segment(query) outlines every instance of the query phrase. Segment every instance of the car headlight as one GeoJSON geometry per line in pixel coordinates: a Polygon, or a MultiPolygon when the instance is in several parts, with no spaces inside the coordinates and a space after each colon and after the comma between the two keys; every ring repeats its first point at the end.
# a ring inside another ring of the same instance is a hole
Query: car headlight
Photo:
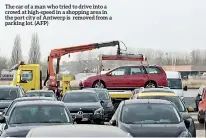
{"type": "Polygon", "coordinates": [[[94,113],[97,114],[103,114],[104,113],[104,109],[102,107],[96,110],[95,111],[94,113]]]}
{"type": "Polygon", "coordinates": [[[188,132],[188,131],[184,131],[177,137],[180,138],[192,137],[191,133],[188,132]]]}
{"type": "Polygon", "coordinates": [[[110,101],[107,105],[107,108],[111,108],[113,105],[110,101]]]}

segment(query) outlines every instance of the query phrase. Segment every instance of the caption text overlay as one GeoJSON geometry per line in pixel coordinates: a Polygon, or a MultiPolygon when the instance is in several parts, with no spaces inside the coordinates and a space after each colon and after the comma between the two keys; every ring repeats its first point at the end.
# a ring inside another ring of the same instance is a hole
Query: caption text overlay
{"type": "Polygon", "coordinates": [[[23,5],[17,5],[5,4],[5,26],[40,26],[44,25],[48,26],[50,21],[58,20],[59,21],[69,21],[73,20],[77,21],[88,20],[96,20],[100,21],[101,20],[105,20],[107,21],[112,20],[112,16],[109,15],[107,9],[107,5],[94,5],[96,4],[90,5],[82,4],[76,5],[70,4],[56,5],[52,4],[48,5],[29,5],[31,4],[23,5]]]}

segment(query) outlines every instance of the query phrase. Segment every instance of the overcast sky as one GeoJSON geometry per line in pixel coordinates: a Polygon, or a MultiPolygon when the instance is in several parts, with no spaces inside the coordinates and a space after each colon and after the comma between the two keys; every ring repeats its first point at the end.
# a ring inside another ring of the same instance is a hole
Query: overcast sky
{"type": "MultiPolygon", "coordinates": [[[[206,0],[105,0],[103,1],[97,0],[43,0],[26,0],[0,0],[0,10],[1,8],[0,17],[0,54],[9,58],[11,53],[15,36],[17,34],[21,34],[23,55],[27,59],[31,40],[31,36],[33,32],[37,32],[39,36],[42,54],[42,58],[46,58],[48,55],[51,49],[90,43],[95,42],[100,42],[117,40],[121,40],[127,45],[128,49],[141,48],[149,48],[167,50],[174,50],[187,51],[196,48],[206,48],[206,0]],[[63,22],[59,21],[50,21],[49,26],[34,27],[28,26],[24,27],[16,26],[4,27],[4,16],[5,4],[28,4],[33,4],[106,4],[108,7],[108,14],[113,17],[113,21],[67,21],[63,22]]],[[[103,51],[109,51],[112,50],[108,48],[103,51]]]]}

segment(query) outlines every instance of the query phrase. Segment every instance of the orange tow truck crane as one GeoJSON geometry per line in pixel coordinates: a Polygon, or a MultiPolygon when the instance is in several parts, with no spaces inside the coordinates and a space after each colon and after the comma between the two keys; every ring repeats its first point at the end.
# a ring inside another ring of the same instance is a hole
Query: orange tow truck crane
{"type": "MultiPolygon", "coordinates": [[[[57,80],[58,75],[59,71],[59,64],[62,56],[69,54],[78,52],[82,52],[105,47],[109,47],[118,46],[117,49],[117,55],[121,54],[120,50],[120,41],[109,41],[111,42],[95,43],[84,45],[75,46],[71,47],[68,47],[56,49],[51,50],[50,54],[48,57],[48,67],[46,80],[44,82],[44,86],[47,86],[48,89],[52,90],[56,93],[59,93],[60,91],[59,86],[60,86],[57,80]],[[54,66],[53,61],[55,59],[57,59],[56,73],[54,70],[54,66]],[[48,85],[47,83],[48,80],[48,85]]],[[[14,79],[12,83],[12,85],[18,85],[22,86],[25,90],[26,91],[33,89],[36,90],[43,88],[41,84],[42,80],[40,66],[39,64],[22,64],[22,63],[17,66],[15,66],[15,70],[17,70],[16,75],[14,75],[14,79]],[[24,80],[22,80],[22,75],[25,71],[30,76],[26,78],[24,76],[24,80]]]]}

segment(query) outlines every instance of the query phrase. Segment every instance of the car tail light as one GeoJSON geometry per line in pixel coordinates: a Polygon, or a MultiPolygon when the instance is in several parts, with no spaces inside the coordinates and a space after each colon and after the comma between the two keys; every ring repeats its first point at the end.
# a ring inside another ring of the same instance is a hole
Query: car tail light
{"type": "Polygon", "coordinates": [[[79,86],[83,86],[83,82],[81,80],[79,83],[79,86]]]}

